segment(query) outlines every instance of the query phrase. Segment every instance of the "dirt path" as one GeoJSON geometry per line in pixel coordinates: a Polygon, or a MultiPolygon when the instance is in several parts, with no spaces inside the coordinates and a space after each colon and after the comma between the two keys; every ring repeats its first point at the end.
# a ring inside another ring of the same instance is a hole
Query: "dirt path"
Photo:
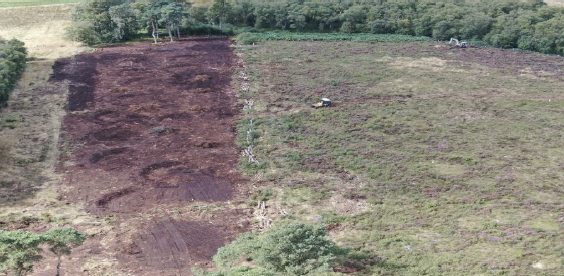
{"type": "MultiPolygon", "coordinates": [[[[235,93],[230,87],[235,62],[229,38],[196,38],[180,42],[154,46],[148,42],[107,48],[100,51],[58,61],[55,67],[54,81],[69,81],[69,113],[64,121],[61,147],[65,147],[59,170],[65,175],[64,185],[68,187],[63,199],[76,204],[84,204],[89,212],[110,218],[112,227],[105,233],[96,236],[78,253],[78,259],[96,255],[101,258],[118,260],[116,267],[125,275],[191,275],[192,266],[206,267],[217,249],[240,233],[249,229],[248,217],[251,211],[245,205],[230,202],[245,190],[240,187],[246,180],[236,172],[240,152],[235,144],[236,135],[235,126],[239,109],[235,93]]],[[[72,266],[85,276],[85,270],[77,263],[72,266]]]]}

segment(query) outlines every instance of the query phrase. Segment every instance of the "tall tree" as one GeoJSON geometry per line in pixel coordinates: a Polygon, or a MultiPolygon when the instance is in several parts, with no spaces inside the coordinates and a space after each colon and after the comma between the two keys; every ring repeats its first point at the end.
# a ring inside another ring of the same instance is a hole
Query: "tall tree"
{"type": "Polygon", "coordinates": [[[145,3],[142,2],[134,4],[135,9],[137,9],[140,16],[140,20],[146,23],[147,27],[151,28],[151,34],[154,40],[154,43],[157,43],[159,36],[159,25],[161,21],[161,10],[163,6],[167,4],[166,2],[155,2],[145,3]]]}
{"type": "Polygon", "coordinates": [[[173,37],[172,33],[176,31],[176,37],[180,40],[180,24],[183,18],[188,15],[185,5],[179,3],[173,2],[161,7],[160,14],[161,21],[165,26],[168,32],[171,42],[173,41],[173,37]]]}
{"type": "Polygon", "coordinates": [[[109,14],[112,21],[116,27],[116,35],[118,40],[128,39],[137,32],[137,15],[135,11],[130,4],[126,3],[121,5],[116,6],[112,6],[109,10],[109,14]]]}
{"type": "Polygon", "coordinates": [[[215,23],[219,23],[220,29],[221,31],[222,29],[223,23],[228,20],[232,8],[230,3],[226,0],[214,0],[214,2],[210,8],[209,9],[207,13],[208,20],[209,20],[215,23]]]}
{"type": "Polygon", "coordinates": [[[60,275],[61,260],[63,255],[70,255],[72,249],[83,244],[87,237],[73,228],[65,227],[51,230],[43,234],[43,237],[46,243],[50,246],[49,250],[57,256],[57,271],[56,276],[60,275]]]}

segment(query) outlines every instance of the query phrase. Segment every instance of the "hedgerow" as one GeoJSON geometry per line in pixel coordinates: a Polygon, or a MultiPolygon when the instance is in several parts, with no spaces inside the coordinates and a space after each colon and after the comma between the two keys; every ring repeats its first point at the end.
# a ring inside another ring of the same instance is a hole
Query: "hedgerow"
{"type": "Polygon", "coordinates": [[[357,34],[341,33],[309,33],[287,32],[267,32],[263,33],[257,33],[253,34],[260,40],[269,41],[279,40],[294,41],[346,41],[369,42],[402,42],[425,41],[432,40],[428,37],[392,34],[373,34],[361,33],[357,34]]]}
{"type": "Polygon", "coordinates": [[[15,39],[7,40],[0,38],[0,105],[4,105],[8,100],[11,92],[14,88],[25,68],[26,62],[27,52],[23,42],[15,39]]]}

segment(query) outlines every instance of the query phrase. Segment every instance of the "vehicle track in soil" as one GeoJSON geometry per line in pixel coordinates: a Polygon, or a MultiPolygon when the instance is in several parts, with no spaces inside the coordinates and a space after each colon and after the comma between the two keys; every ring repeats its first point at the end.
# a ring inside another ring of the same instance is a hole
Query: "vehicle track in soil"
{"type": "Polygon", "coordinates": [[[249,230],[249,222],[244,219],[248,210],[221,210],[213,214],[213,221],[203,221],[193,217],[174,218],[152,214],[153,210],[172,209],[194,202],[227,202],[243,192],[246,179],[237,173],[239,150],[235,144],[237,116],[239,112],[235,92],[230,86],[235,58],[228,38],[192,38],[180,42],[161,44],[139,43],[116,46],[58,61],[55,65],[52,81],[69,81],[68,113],[63,123],[63,144],[70,145],[70,154],[62,154],[59,170],[64,173],[67,190],[63,197],[72,203],[85,204],[88,211],[96,214],[115,216],[120,224],[119,233],[132,237],[109,246],[110,250],[115,250],[121,271],[138,275],[189,275],[195,262],[209,262],[219,247],[236,237],[238,233],[249,230]],[[149,218],[141,223],[139,217],[149,218]]]}

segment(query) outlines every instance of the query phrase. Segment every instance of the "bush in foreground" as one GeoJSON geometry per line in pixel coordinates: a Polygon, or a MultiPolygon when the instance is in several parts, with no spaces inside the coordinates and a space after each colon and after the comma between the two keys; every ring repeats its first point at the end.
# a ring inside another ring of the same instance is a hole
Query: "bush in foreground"
{"type": "Polygon", "coordinates": [[[345,252],[328,239],[326,227],[321,225],[313,225],[295,222],[293,223],[279,223],[262,235],[251,233],[244,234],[232,243],[220,249],[213,259],[217,266],[217,272],[207,273],[200,271],[200,275],[213,276],[258,275],[340,275],[333,273],[333,268],[338,256],[345,252]],[[237,266],[240,262],[246,260],[259,267],[237,266]]]}
{"type": "Polygon", "coordinates": [[[30,274],[33,270],[34,263],[42,259],[40,246],[46,244],[51,252],[57,255],[58,259],[56,276],[60,274],[61,257],[64,255],[69,255],[74,247],[80,246],[85,240],[86,236],[80,233],[73,228],[67,227],[50,230],[43,234],[39,234],[23,231],[14,231],[0,230],[0,274],[11,271],[17,276],[22,276],[30,274]]]}
{"type": "Polygon", "coordinates": [[[14,88],[25,68],[26,62],[27,52],[23,42],[13,39],[8,41],[0,38],[0,106],[4,105],[8,100],[11,92],[14,88]]]}

